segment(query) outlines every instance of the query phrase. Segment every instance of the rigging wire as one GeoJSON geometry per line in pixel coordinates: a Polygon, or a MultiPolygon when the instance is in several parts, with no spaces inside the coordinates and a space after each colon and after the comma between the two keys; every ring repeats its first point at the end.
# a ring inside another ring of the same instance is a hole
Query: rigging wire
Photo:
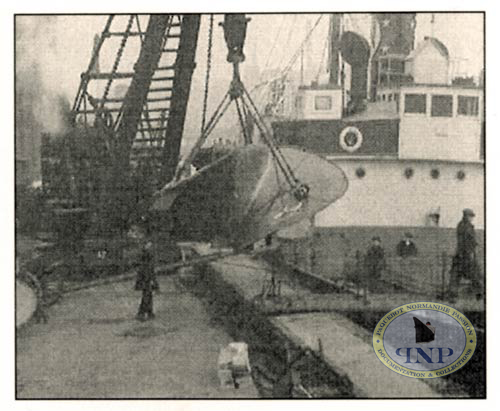
{"type": "Polygon", "coordinates": [[[325,61],[325,57],[328,53],[327,54],[329,43],[329,36],[326,36],[324,43],[321,59],[318,69],[318,71],[315,78],[316,82],[319,82],[319,78],[325,61]]]}
{"type": "MultiPolygon", "coordinates": [[[[278,42],[279,37],[284,26],[285,20],[285,15],[282,15],[281,18],[282,20],[278,30],[278,32],[275,38],[272,46],[266,60],[263,71],[264,73],[268,68],[270,63],[271,57],[272,56],[278,42]]],[[[295,19],[296,15],[294,15],[295,19]]],[[[288,42],[284,44],[288,44],[288,42]]]]}
{"type": "MultiPolygon", "coordinates": [[[[316,29],[324,16],[322,13],[315,22],[309,31],[301,44],[293,55],[290,59],[288,63],[282,71],[276,76],[268,80],[259,83],[252,88],[251,92],[266,86],[275,81],[279,79],[286,78],[296,62],[300,56],[301,52],[307,44],[312,34],[316,29]]],[[[291,29],[290,33],[293,31],[291,29]]],[[[287,45],[289,42],[287,40],[287,45]]]]}
{"type": "Polygon", "coordinates": [[[282,76],[288,75],[288,74],[297,60],[299,58],[302,51],[308,43],[309,40],[312,34],[317,27],[324,16],[322,13],[318,18],[313,26],[309,31],[306,36],[301,45],[294,55],[292,57],[289,62],[285,68],[282,72],[282,76]]]}
{"type": "MultiPolygon", "coordinates": [[[[288,35],[286,40],[285,45],[291,44],[291,39],[293,34],[295,30],[295,26],[297,19],[297,15],[294,15],[291,23],[289,28],[288,35]]],[[[281,57],[279,61],[278,67],[282,66],[285,58],[285,55],[286,47],[282,47],[282,53],[281,57]]]]}

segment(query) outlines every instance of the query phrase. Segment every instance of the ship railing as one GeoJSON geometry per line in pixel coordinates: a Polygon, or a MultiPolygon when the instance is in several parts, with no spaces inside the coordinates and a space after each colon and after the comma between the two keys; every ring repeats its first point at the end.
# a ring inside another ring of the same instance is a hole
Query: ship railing
{"type": "MultiPolygon", "coordinates": [[[[387,256],[385,262],[385,267],[381,270],[380,277],[375,279],[367,277],[366,270],[362,260],[362,256],[347,258],[343,261],[343,267],[342,274],[343,280],[358,287],[362,286],[366,283],[378,283],[377,289],[382,292],[409,294],[432,297],[443,297],[447,295],[450,285],[453,254],[443,252],[423,254],[413,257],[407,257],[387,256]]],[[[465,287],[471,284],[471,279],[461,278],[459,283],[465,287]]],[[[484,277],[484,270],[480,266],[480,275],[484,277]]]]}
{"type": "MultiPolygon", "coordinates": [[[[442,297],[447,295],[450,284],[450,272],[454,254],[447,252],[438,252],[420,253],[414,257],[403,258],[392,254],[386,255],[385,266],[382,270],[379,278],[373,279],[368,278],[362,252],[340,256],[334,253],[327,255],[322,252],[320,256],[306,239],[299,241],[281,242],[280,247],[281,259],[285,264],[305,273],[309,273],[315,277],[324,279],[329,282],[336,283],[347,289],[356,290],[364,288],[368,284],[375,285],[378,292],[409,294],[421,297],[442,297]]],[[[461,282],[466,288],[470,280],[462,279],[461,282]]],[[[484,278],[484,267],[480,266],[480,273],[484,278]]]]}

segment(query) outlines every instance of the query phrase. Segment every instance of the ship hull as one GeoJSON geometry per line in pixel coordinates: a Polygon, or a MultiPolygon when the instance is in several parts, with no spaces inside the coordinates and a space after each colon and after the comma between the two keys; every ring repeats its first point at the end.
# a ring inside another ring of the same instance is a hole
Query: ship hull
{"type": "Polygon", "coordinates": [[[463,207],[472,208],[476,215],[474,223],[478,245],[477,255],[481,270],[484,274],[484,176],[483,163],[392,159],[342,158],[331,156],[330,160],[343,170],[349,181],[349,188],[343,197],[317,214],[314,226],[300,233],[290,230],[280,231],[281,251],[285,260],[302,270],[309,271],[333,280],[345,280],[349,267],[356,265],[356,255],[364,256],[371,244],[374,236],[380,237],[389,269],[384,274],[386,280],[401,284],[402,289],[410,289],[424,293],[438,293],[447,288],[452,258],[456,251],[456,227],[462,216],[463,207]],[[406,259],[397,256],[397,246],[407,232],[411,233],[418,251],[417,256],[406,259]],[[431,170],[439,170],[439,177],[433,178],[431,170]],[[413,170],[411,177],[405,172],[408,168],[413,170]]]}
{"type": "Polygon", "coordinates": [[[343,197],[317,215],[315,222],[318,227],[348,227],[352,226],[365,227],[379,226],[384,227],[426,227],[455,228],[462,217],[463,208],[472,208],[476,215],[474,223],[476,229],[484,229],[484,164],[477,162],[460,162],[433,160],[417,160],[390,158],[338,158],[331,155],[328,159],[343,170],[349,181],[349,189],[343,197]]]}
{"type": "Polygon", "coordinates": [[[268,234],[292,225],[304,219],[312,219],[319,212],[340,198],[347,191],[347,179],[341,169],[327,161],[315,155],[291,148],[284,148],[282,152],[297,178],[309,187],[309,197],[300,203],[295,197],[281,170],[267,147],[251,145],[237,148],[189,178],[174,185],[168,186],[161,190],[156,197],[153,206],[153,213],[167,213],[171,220],[171,234],[176,240],[189,241],[215,241],[238,248],[251,244],[263,238],[268,234]]]}

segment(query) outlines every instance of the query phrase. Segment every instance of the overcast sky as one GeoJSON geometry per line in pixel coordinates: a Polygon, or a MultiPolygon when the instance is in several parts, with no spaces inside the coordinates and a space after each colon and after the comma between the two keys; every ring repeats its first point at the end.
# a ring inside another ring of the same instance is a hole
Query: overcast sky
{"type": "MultiPolygon", "coordinates": [[[[16,60],[18,69],[35,64],[39,67],[45,89],[49,92],[65,95],[70,101],[74,99],[80,79],[80,74],[87,68],[92,50],[94,36],[102,30],[108,17],[102,16],[16,16],[16,60]]],[[[248,27],[245,51],[247,59],[242,68],[244,81],[249,89],[259,81],[262,71],[269,69],[283,70],[304,40],[307,32],[315,27],[308,46],[308,51],[304,57],[306,81],[310,81],[325,69],[328,26],[328,15],[310,14],[271,14],[267,15],[251,15],[252,19],[248,27]]],[[[431,14],[417,14],[416,44],[425,36],[433,35],[442,41],[449,49],[451,60],[459,63],[459,73],[477,76],[483,65],[483,14],[435,13],[435,23],[431,25],[431,14]]],[[[231,78],[231,67],[226,61],[226,50],[222,29],[218,24],[224,16],[218,14],[215,18],[212,80],[209,107],[215,107],[227,88],[231,78]]],[[[197,54],[197,66],[193,79],[192,96],[201,96],[205,72],[208,25],[208,15],[202,18],[197,54]]],[[[190,98],[190,108],[197,104],[197,109],[191,110],[188,106],[188,135],[199,129],[199,99],[190,98]]],[[[362,31],[368,32],[370,16],[357,14],[353,18],[357,20],[356,26],[362,31]]],[[[125,15],[120,18],[125,22],[125,15]]],[[[298,69],[298,61],[294,68],[298,69]]]]}
{"type": "MultiPolygon", "coordinates": [[[[55,88],[72,97],[76,91],[81,73],[87,67],[95,33],[101,32],[107,16],[60,16],[54,17],[39,16],[33,17],[17,16],[17,31],[27,31],[28,35],[23,36],[22,47],[17,50],[25,57],[42,62],[44,79],[55,88]]],[[[277,67],[286,65],[303,40],[306,32],[317,20],[320,15],[311,14],[307,15],[253,15],[248,30],[246,49],[248,55],[257,61],[247,60],[246,65],[257,64],[260,69],[277,67]]],[[[483,52],[483,29],[482,14],[436,13],[433,34],[448,47],[452,59],[460,59],[463,72],[476,76],[482,67],[483,52]]],[[[319,66],[325,43],[328,16],[325,15],[312,36],[312,52],[309,58],[313,66],[319,66]]],[[[225,46],[223,42],[222,29],[217,25],[215,29],[215,40],[214,69],[221,69],[228,65],[225,61],[225,46]]],[[[419,14],[417,18],[417,42],[425,36],[431,34],[430,14],[419,14]]],[[[200,45],[197,59],[202,65],[204,59],[207,28],[205,16],[200,32],[200,45]]],[[[216,16],[217,23],[223,16],[216,16]]]]}

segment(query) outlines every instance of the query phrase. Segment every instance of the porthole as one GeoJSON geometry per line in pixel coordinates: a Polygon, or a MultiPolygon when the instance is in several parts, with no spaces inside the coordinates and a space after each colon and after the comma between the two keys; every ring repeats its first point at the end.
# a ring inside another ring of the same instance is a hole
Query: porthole
{"type": "Polygon", "coordinates": [[[404,170],[404,174],[407,179],[409,179],[413,177],[414,173],[414,169],[410,167],[408,167],[404,170]]]}
{"type": "Polygon", "coordinates": [[[432,178],[434,179],[438,179],[440,175],[440,173],[439,169],[432,169],[430,173],[432,178]]]}
{"type": "Polygon", "coordinates": [[[357,177],[359,178],[363,178],[366,174],[366,172],[364,168],[360,167],[358,168],[357,168],[355,172],[357,177]]]}

